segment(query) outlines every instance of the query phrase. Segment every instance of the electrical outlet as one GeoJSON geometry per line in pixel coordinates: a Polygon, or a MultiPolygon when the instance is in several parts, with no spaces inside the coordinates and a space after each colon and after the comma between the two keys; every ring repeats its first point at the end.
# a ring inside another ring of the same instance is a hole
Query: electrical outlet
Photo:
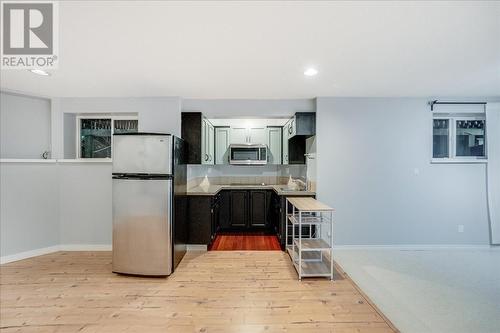
{"type": "Polygon", "coordinates": [[[458,231],[459,233],[463,233],[464,231],[464,225],[458,225],[458,231]]]}

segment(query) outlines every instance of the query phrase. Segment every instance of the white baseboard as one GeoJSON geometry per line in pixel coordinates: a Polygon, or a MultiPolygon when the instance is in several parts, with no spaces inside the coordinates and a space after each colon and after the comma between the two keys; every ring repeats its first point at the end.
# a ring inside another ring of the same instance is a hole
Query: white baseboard
{"type": "Polygon", "coordinates": [[[52,246],[33,250],[22,252],[15,254],[3,256],[0,257],[0,264],[4,264],[29,258],[47,254],[59,251],[59,247],[57,244],[56,246],[52,246]]]}
{"type": "Polygon", "coordinates": [[[111,251],[112,249],[112,245],[110,244],[61,244],[63,245],[59,245],[59,251],[111,251]]]}
{"type": "Polygon", "coordinates": [[[32,250],[10,255],[2,256],[0,258],[0,264],[4,264],[25,259],[56,252],[61,251],[111,251],[113,247],[109,244],[63,244],[32,250]]]}
{"type": "Polygon", "coordinates": [[[404,250],[427,250],[450,249],[459,249],[478,250],[491,249],[500,250],[500,247],[496,246],[488,245],[473,245],[451,244],[419,244],[407,245],[399,244],[397,245],[334,245],[334,250],[404,250]]]}
{"type": "Polygon", "coordinates": [[[188,244],[187,244],[187,251],[207,251],[207,245],[188,244]]]}

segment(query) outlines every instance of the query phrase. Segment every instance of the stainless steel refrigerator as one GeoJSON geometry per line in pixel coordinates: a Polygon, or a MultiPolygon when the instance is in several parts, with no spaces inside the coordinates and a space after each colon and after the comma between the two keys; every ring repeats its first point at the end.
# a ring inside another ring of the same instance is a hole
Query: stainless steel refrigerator
{"type": "Polygon", "coordinates": [[[169,134],[149,133],[130,133],[128,134],[114,134],[113,139],[112,193],[113,197],[113,252],[112,271],[118,273],[152,276],[166,276],[171,274],[186,252],[187,233],[186,216],[186,174],[184,140],[169,134]]]}

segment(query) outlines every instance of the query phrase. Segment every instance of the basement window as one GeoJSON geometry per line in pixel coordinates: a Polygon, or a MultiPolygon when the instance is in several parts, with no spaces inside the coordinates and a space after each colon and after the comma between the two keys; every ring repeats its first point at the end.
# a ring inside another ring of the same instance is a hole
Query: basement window
{"type": "Polygon", "coordinates": [[[486,126],[486,122],[484,114],[465,115],[461,114],[434,114],[432,122],[433,141],[432,152],[432,161],[436,162],[469,163],[486,161],[486,135],[485,130],[486,126]]]}
{"type": "Polygon", "coordinates": [[[138,131],[138,120],[136,116],[97,116],[81,116],[77,117],[77,147],[78,157],[83,159],[100,158],[112,158],[112,142],[113,134],[118,133],[132,133],[138,131]]]}

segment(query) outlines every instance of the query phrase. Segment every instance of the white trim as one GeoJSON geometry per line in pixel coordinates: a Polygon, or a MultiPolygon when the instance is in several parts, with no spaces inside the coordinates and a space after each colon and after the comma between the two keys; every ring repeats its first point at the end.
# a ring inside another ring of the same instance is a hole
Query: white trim
{"type": "Polygon", "coordinates": [[[488,162],[489,161],[485,158],[462,159],[460,159],[462,158],[432,158],[431,161],[432,164],[461,164],[487,164],[488,162]]]}
{"type": "Polygon", "coordinates": [[[81,158],[77,159],[61,159],[56,161],[59,163],[67,164],[76,163],[112,163],[112,159],[110,158],[85,158],[81,158]]]}
{"type": "Polygon", "coordinates": [[[39,256],[56,252],[63,251],[112,251],[112,244],[64,244],[62,245],[58,245],[37,249],[4,256],[0,256],[0,264],[4,264],[17,261],[39,256]]]}
{"type": "Polygon", "coordinates": [[[112,251],[112,245],[110,244],[61,244],[63,245],[59,245],[59,251],[112,251]]]}
{"type": "Polygon", "coordinates": [[[43,255],[59,251],[59,247],[57,244],[56,246],[52,246],[33,250],[22,252],[15,254],[3,256],[0,257],[0,264],[4,264],[29,258],[43,255]]]}
{"type": "Polygon", "coordinates": [[[31,98],[43,99],[51,101],[52,97],[31,92],[28,92],[17,90],[2,88],[1,87],[0,92],[7,94],[14,95],[31,98]]]}
{"type": "Polygon", "coordinates": [[[111,123],[110,125],[111,149],[111,157],[112,155],[113,137],[115,129],[115,120],[137,120],[139,123],[139,118],[137,114],[126,115],[117,115],[101,113],[93,114],[94,113],[89,114],[80,114],[76,116],[76,158],[83,160],[92,160],[92,158],[81,158],[81,119],[110,119],[111,123]]]}
{"type": "Polygon", "coordinates": [[[186,245],[187,251],[207,251],[207,245],[189,244],[186,245]]]}
{"type": "Polygon", "coordinates": [[[0,158],[0,163],[55,163],[58,161],[55,159],[16,159],[6,158],[2,158],[1,160],[0,158]]]}
{"type": "Polygon", "coordinates": [[[487,127],[486,115],[484,111],[478,115],[467,115],[451,114],[447,115],[443,114],[432,114],[431,125],[431,164],[445,163],[458,163],[462,164],[475,163],[487,163],[487,140],[486,125],[487,127]],[[456,141],[457,121],[464,121],[476,120],[481,120],[485,122],[484,135],[485,139],[484,146],[484,156],[456,156],[456,141]],[[448,158],[434,158],[433,132],[434,120],[448,120],[448,158]]]}
{"type": "Polygon", "coordinates": [[[500,250],[500,246],[482,245],[473,245],[451,244],[416,244],[412,245],[334,245],[334,250],[436,250],[440,249],[453,250],[483,250],[487,249],[494,250],[500,250]]]}

